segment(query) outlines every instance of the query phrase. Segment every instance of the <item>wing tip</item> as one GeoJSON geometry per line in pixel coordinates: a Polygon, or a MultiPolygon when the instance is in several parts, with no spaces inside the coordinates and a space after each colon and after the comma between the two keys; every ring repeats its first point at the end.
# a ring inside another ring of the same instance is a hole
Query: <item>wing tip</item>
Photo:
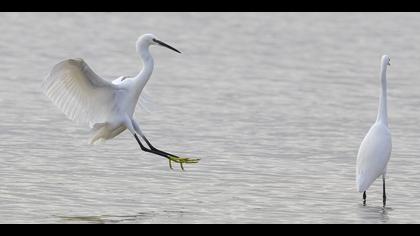
{"type": "Polygon", "coordinates": [[[72,58],[70,59],[66,59],[54,65],[51,70],[45,78],[42,83],[42,86],[47,86],[50,79],[54,74],[58,72],[62,69],[65,68],[66,65],[79,66],[83,66],[86,64],[84,60],[81,58],[72,58]]]}
{"type": "Polygon", "coordinates": [[[65,64],[76,65],[81,65],[86,64],[82,58],[69,58],[71,59],[67,59],[60,62],[53,67],[53,69],[54,71],[54,68],[58,68],[60,66],[67,65],[65,64]]]}

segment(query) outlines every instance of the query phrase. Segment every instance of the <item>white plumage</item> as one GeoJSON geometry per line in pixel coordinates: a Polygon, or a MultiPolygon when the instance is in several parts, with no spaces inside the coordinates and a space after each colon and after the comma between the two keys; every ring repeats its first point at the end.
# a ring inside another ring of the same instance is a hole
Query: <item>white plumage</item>
{"type": "MultiPolygon", "coordinates": [[[[391,135],[388,125],[387,104],[387,94],[386,71],[388,65],[390,65],[390,60],[388,56],[384,55],[381,60],[381,74],[380,78],[381,84],[381,89],[377,119],[364,138],[360,146],[357,157],[356,176],[356,187],[359,192],[365,192],[370,186],[379,176],[383,175],[383,199],[384,207],[386,202],[385,189],[385,176],[388,162],[390,158],[392,146],[391,135]]],[[[365,203],[366,193],[364,193],[364,201],[365,203]]]]}
{"type": "Polygon", "coordinates": [[[357,189],[359,192],[363,192],[367,190],[372,183],[380,176],[386,173],[386,169],[388,161],[389,161],[392,147],[391,138],[391,134],[387,126],[381,122],[376,122],[371,128],[363,140],[360,147],[357,160],[357,189]]]}
{"type": "Polygon", "coordinates": [[[88,123],[92,128],[94,124],[106,122],[107,118],[112,113],[112,108],[116,102],[114,98],[116,90],[121,89],[117,86],[101,78],[81,59],[70,59],[61,62],[54,66],[51,72],[43,82],[42,87],[45,93],[58,108],[71,120],[83,123],[88,123]]]}
{"type": "Polygon", "coordinates": [[[79,122],[88,124],[91,128],[93,135],[90,140],[90,144],[98,141],[110,139],[116,136],[127,129],[134,135],[142,150],[148,152],[163,156],[171,161],[181,163],[196,163],[198,159],[181,158],[175,155],[159,150],[151,145],[142,132],[138,123],[134,120],[133,115],[141,93],[147,82],[151,76],[154,66],[154,61],[148,48],[152,45],[157,45],[165,47],[180,53],[178,50],[164,43],[151,34],[146,34],[138,38],[136,45],[136,49],[143,63],[143,68],[137,76],[132,77],[122,76],[111,82],[106,81],[100,77],[81,59],[69,59],[61,62],[54,66],[52,70],[42,84],[42,88],[45,93],[58,108],[70,119],[79,122]],[[142,145],[138,135],[149,145],[149,149],[142,145]]]}

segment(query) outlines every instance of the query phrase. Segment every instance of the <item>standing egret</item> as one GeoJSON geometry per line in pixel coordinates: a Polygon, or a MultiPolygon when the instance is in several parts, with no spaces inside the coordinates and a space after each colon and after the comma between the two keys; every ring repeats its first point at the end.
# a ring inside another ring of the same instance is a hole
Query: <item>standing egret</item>
{"type": "Polygon", "coordinates": [[[366,205],[366,191],[376,178],[382,175],[383,185],[383,206],[385,207],[386,203],[385,178],[388,162],[390,158],[392,146],[391,135],[388,125],[387,104],[387,91],[386,74],[387,66],[390,65],[390,59],[387,55],[383,55],[381,61],[381,73],[380,77],[381,85],[381,89],[378,113],[376,121],[372,126],[363,140],[360,146],[357,157],[356,177],[357,189],[359,192],[363,192],[363,204],[366,205]]]}
{"type": "Polygon", "coordinates": [[[178,50],[159,40],[153,34],[143,34],[136,42],[136,50],[140,57],[143,63],[143,68],[136,77],[132,77],[122,76],[112,81],[112,83],[101,78],[81,59],[69,59],[61,62],[54,66],[52,70],[43,82],[42,87],[44,92],[59,109],[70,119],[75,121],[89,124],[93,133],[90,143],[94,143],[98,141],[111,139],[127,129],[131,132],[143,151],[162,156],[168,159],[170,168],[172,169],[171,160],[180,164],[183,171],[183,163],[197,163],[200,159],[181,158],[175,155],[159,150],[153,146],[142,132],[138,123],[134,120],[133,116],[137,102],[142,91],[149,79],[152,73],[154,65],[154,60],[148,48],[152,45],[156,45],[168,48],[176,52],[181,53],[178,50]],[[138,136],[139,135],[148,146],[148,148],[144,146],[138,136]]]}

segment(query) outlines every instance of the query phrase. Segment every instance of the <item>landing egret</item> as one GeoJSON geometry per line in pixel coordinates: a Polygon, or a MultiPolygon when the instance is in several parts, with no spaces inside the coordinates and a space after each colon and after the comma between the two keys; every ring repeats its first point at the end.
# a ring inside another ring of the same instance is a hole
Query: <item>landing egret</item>
{"type": "Polygon", "coordinates": [[[359,192],[363,192],[363,204],[366,205],[366,191],[376,178],[382,175],[383,187],[383,206],[385,207],[386,203],[385,178],[388,162],[390,158],[392,146],[391,135],[388,125],[387,104],[387,91],[386,74],[387,66],[390,65],[390,59],[387,55],[383,55],[381,61],[381,72],[380,77],[381,85],[381,89],[378,112],[376,121],[372,126],[363,140],[360,146],[357,157],[356,177],[357,189],[359,192]]]}
{"type": "Polygon", "coordinates": [[[112,83],[101,78],[81,59],[69,59],[61,62],[54,66],[52,70],[42,83],[42,87],[44,92],[59,109],[70,119],[79,122],[89,124],[93,135],[90,140],[90,144],[98,141],[111,139],[127,129],[131,132],[143,151],[162,156],[168,159],[170,168],[172,169],[171,160],[180,164],[183,171],[183,163],[197,163],[200,159],[182,158],[177,156],[160,150],[154,147],[146,137],[133,117],[134,112],[140,95],[143,89],[150,78],[154,67],[154,60],[148,48],[152,45],[156,45],[168,48],[176,52],[181,53],[181,52],[158,39],[152,34],[144,34],[137,39],[136,44],[136,50],[140,57],[143,63],[143,68],[136,77],[132,77],[122,76],[112,81],[112,83]],[[144,146],[138,136],[139,135],[148,146],[148,148],[144,146]]]}

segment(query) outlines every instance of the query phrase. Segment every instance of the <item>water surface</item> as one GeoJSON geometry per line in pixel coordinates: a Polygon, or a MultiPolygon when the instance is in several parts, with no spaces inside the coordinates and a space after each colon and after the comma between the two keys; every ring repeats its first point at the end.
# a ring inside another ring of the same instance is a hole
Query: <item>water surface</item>
{"type": "Polygon", "coordinates": [[[420,13],[0,13],[0,108],[0,222],[5,223],[420,223],[419,181],[420,149],[419,103],[420,79],[420,13]],[[143,130],[155,146],[185,156],[202,158],[199,164],[186,166],[185,173],[177,166],[171,171],[166,160],[141,151],[128,131],[104,144],[92,146],[87,144],[89,134],[87,129],[68,120],[40,91],[40,84],[53,65],[64,59],[81,57],[100,75],[109,79],[138,73],[141,65],[134,47],[137,37],[149,31],[183,52],[178,54],[164,48],[152,48],[156,63],[153,75],[146,87],[153,101],[152,113],[139,109],[135,114],[143,130]],[[379,91],[379,68],[381,54],[390,54],[392,66],[388,70],[389,117],[393,140],[393,152],[388,167],[387,187],[388,207],[382,210],[382,185],[379,179],[368,190],[368,206],[362,207],[362,195],[355,189],[355,162],[359,144],[376,117],[379,91]]]}

